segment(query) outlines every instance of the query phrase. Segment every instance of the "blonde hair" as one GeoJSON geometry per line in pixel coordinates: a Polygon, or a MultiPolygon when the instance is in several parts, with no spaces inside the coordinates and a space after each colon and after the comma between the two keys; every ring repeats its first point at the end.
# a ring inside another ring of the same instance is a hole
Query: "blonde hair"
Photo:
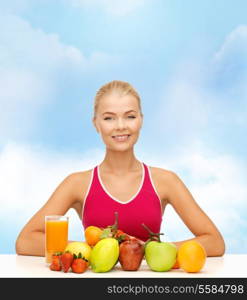
{"type": "Polygon", "coordinates": [[[131,85],[127,82],[116,80],[114,80],[104,85],[98,90],[94,99],[94,116],[95,118],[98,107],[100,99],[106,95],[116,92],[120,95],[118,96],[124,96],[131,95],[135,97],[137,99],[139,107],[142,116],[141,104],[141,100],[139,95],[132,85],[131,85]]]}

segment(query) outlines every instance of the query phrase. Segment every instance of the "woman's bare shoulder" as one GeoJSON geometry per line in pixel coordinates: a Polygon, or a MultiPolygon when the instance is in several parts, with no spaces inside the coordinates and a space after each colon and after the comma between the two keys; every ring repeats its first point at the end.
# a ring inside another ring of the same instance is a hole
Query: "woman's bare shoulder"
{"type": "Polygon", "coordinates": [[[94,169],[89,169],[89,170],[74,172],[69,174],[68,177],[71,180],[75,182],[76,182],[80,181],[79,182],[86,180],[91,177],[92,171],[94,169]]]}
{"type": "Polygon", "coordinates": [[[175,173],[169,170],[163,168],[151,166],[149,168],[150,170],[152,181],[155,187],[164,206],[164,207],[168,200],[167,199],[169,198],[169,194],[171,183],[176,175],[175,173]]]}
{"type": "Polygon", "coordinates": [[[165,182],[170,182],[171,180],[175,180],[177,176],[173,171],[166,169],[163,168],[150,166],[150,168],[149,166],[152,176],[153,177],[160,182],[164,183],[165,182]]]}
{"type": "Polygon", "coordinates": [[[81,200],[81,196],[83,198],[86,193],[88,187],[90,183],[93,170],[94,169],[89,169],[89,170],[74,172],[68,175],[67,179],[70,180],[75,189],[78,193],[78,196],[81,200]]]}

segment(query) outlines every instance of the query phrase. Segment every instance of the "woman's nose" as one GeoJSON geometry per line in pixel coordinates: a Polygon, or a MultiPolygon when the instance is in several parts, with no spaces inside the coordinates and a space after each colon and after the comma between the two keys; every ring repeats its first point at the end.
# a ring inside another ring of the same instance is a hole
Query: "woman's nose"
{"type": "Polygon", "coordinates": [[[120,117],[117,121],[117,127],[118,129],[122,129],[126,127],[126,125],[125,121],[121,118],[120,117]]]}

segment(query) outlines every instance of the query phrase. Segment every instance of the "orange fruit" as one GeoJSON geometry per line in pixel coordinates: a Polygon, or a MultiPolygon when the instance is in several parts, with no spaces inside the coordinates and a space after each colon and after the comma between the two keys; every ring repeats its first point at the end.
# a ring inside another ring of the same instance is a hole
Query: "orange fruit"
{"type": "Polygon", "coordinates": [[[86,241],[90,246],[94,246],[100,239],[101,233],[102,235],[102,231],[99,227],[93,226],[89,226],[85,229],[84,233],[86,241]]]}
{"type": "Polygon", "coordinates": [[[203,246],[198,242],[194,240],[189,241],[185,242],[179,247],[178,251],[177,258],[179,266],[184,270],[184,271],[193,273],[195,272],[199,272],[203,267],[206,261],[206,256],[207,258],[206,252],[203,246]]]}

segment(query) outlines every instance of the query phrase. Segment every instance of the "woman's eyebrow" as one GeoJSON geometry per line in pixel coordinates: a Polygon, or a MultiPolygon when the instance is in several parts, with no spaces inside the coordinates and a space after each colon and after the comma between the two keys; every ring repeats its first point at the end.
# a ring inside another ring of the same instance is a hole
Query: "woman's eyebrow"
{"type": "MultiPolygon", "coordinates": [[[[103,115],[106,114],[111,114],[115,115],[115,113],[111,112],[104,112],[103,115]]],[[[134,110],[130,110],[124,113],[125,114],[132,112],[137,112],[134,110]]]]}

